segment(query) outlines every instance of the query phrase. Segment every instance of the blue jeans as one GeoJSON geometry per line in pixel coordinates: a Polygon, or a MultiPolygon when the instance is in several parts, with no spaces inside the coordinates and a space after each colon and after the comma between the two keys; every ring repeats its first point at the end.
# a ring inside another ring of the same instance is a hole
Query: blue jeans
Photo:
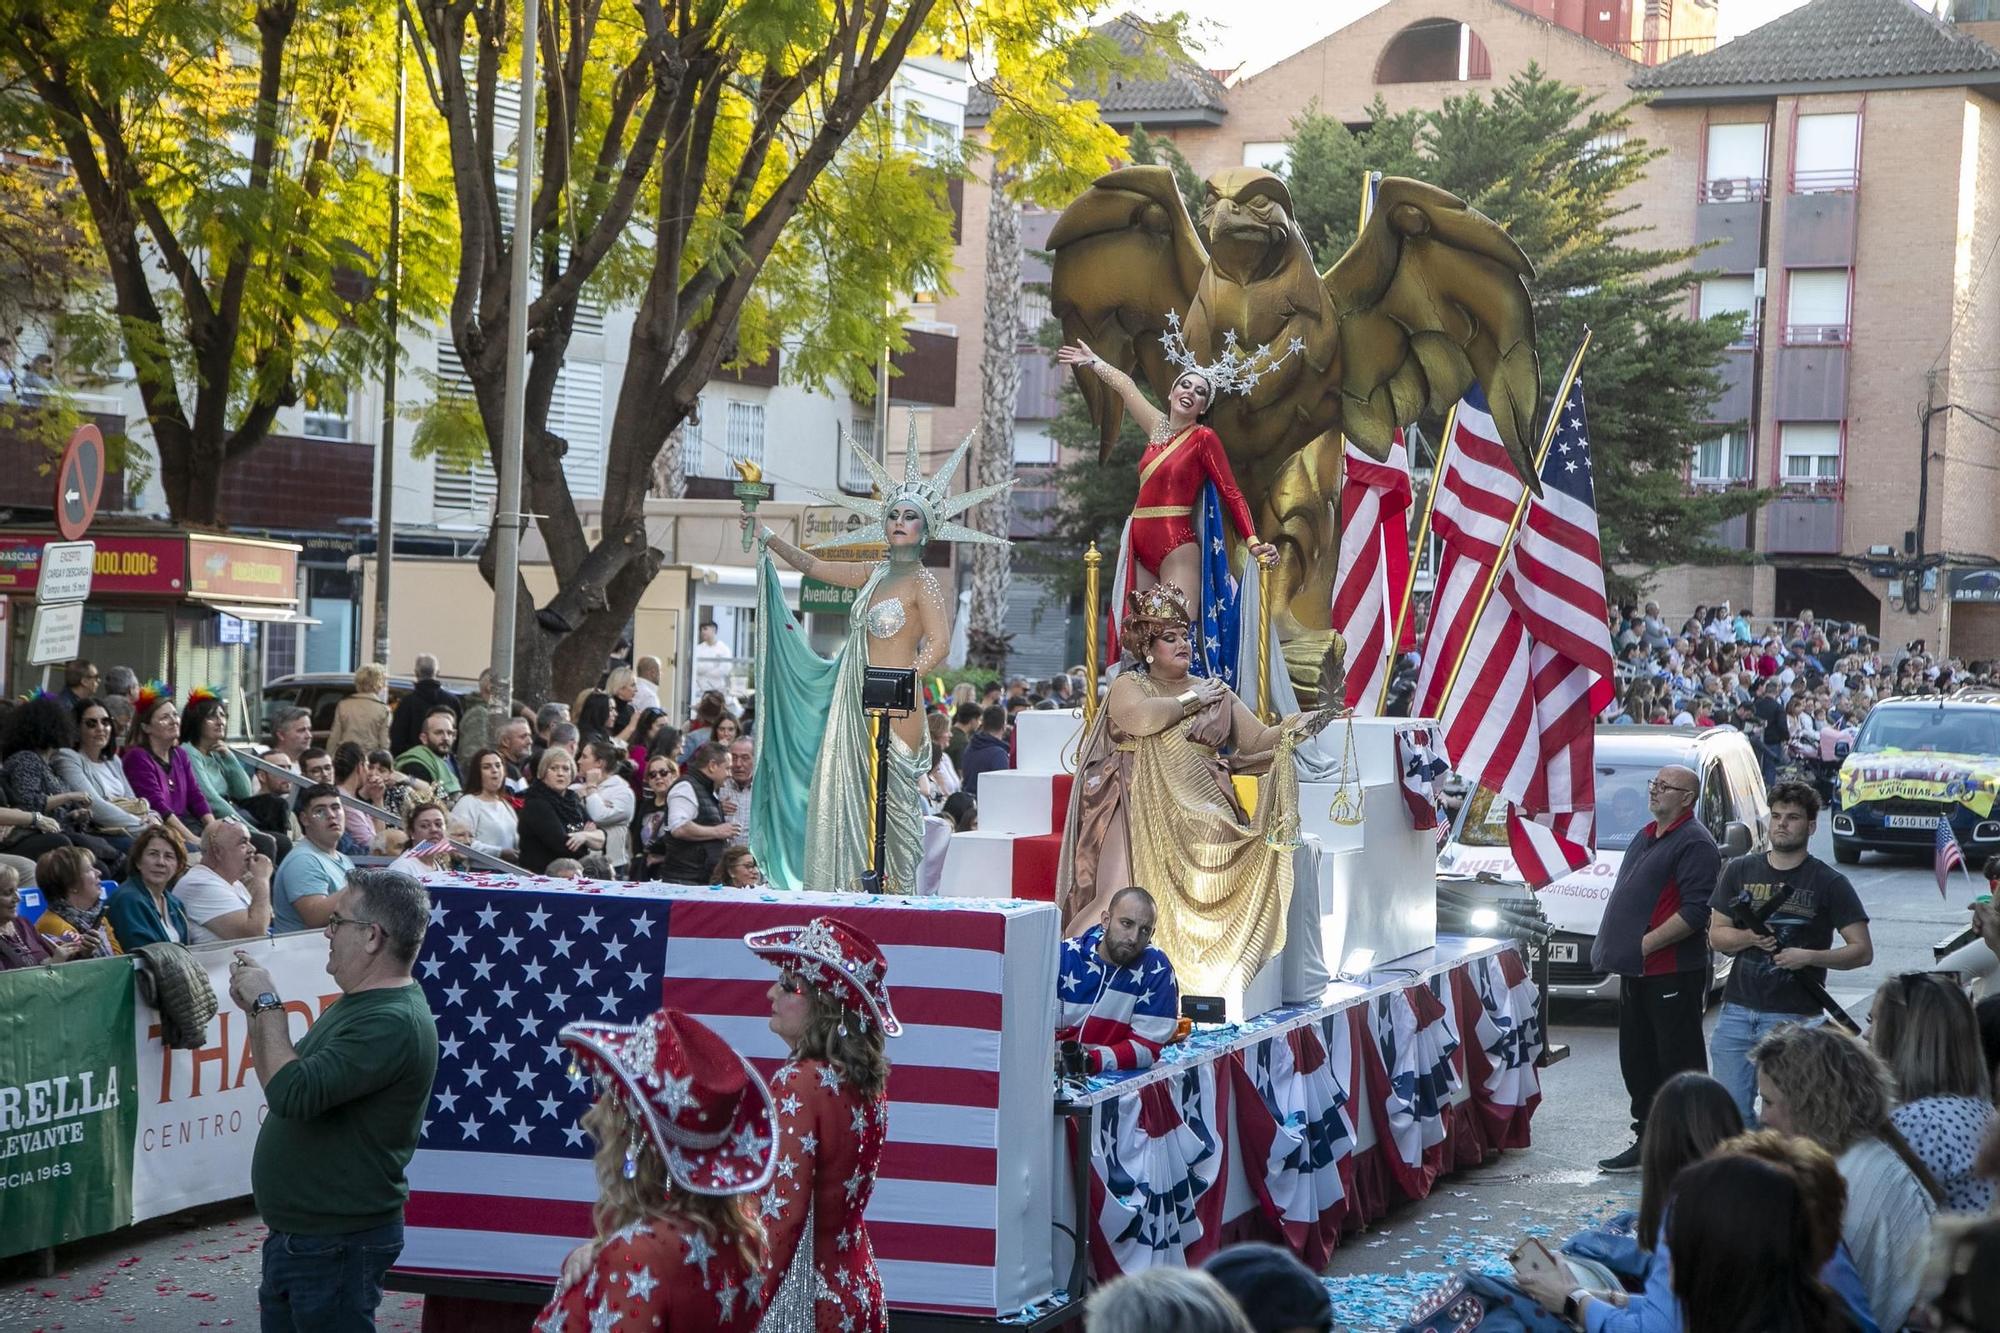
{"type": "Polygon", "coordinates": [[[374,1330],[376,1310],[383,1296],[383,1277],[404,1246],[404,1226],[400,1220],[384,1226],[362,1231],[328,1235],[309,1235],[271,1230],[264,1247],[262,1278],[258,1293],[262,1333],[346,1333],[350,1330],[374,1330]]]}
{"type": "Polygon", "coordinates": [[[1756,1071],[1749,1059],[1749,1052],[1765,1034],[1787,1024],[1815,1026],[1825,1021],[1824,1017],[1760,1011],[1739,1004],[1724,1002],[1710,1041],[1710,1074],[1727,1088],[1737,1105],[1747,1129],[1757,1127],[1755,1108],[1757,1089],[1756,1071]]]}

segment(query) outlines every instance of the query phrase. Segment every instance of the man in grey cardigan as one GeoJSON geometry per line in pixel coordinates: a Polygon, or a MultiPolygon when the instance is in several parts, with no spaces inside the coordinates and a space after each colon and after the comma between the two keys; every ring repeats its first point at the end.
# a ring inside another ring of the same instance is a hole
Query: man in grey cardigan
{"type": "Polygon", "coordinates": [[[1699,789],[1698,774],[1682,765],[1667,765],[1649,783],[1649,808],[1654,817],[1627,849],[1592,948],[1592,967],[1621,978],[1619,1036],[1620,1067],[1630,1096],[1635,1142],[1626,1150],[1598,1164],[1607,1172],[1638,1171],[1645,1123],[1655,1093],[1676,1072],[1708,1068],[1701,1020],[1711,968],[1706,931],[1720,859],[1717,843],[1693,813],[1699,789]]]}

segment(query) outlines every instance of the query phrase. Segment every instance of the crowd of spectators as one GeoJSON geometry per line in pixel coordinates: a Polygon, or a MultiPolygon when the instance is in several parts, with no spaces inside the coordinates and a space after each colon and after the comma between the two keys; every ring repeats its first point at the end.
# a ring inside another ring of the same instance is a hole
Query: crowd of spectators
{"type": "Polygon", "coordinates": [[[1599,720],[1613,724],[1733,726],[1745,731],[1764,764],[1767,781],[1787,766],[1815,772],[1835,763],[1839,743],[1850,740],[1874,704],[1891,697],[1947,695],[1960,688],[1993,686],[2000,677],[2000,664],[1933,655],[1922,640],[1886,647],[1860,623],[1821,620],[1809,608],[1790,618],[1758,621],[1726,604],[1698,607],[1675,628],[1654,602],[1616,607],[1608,618],[1617,675],[1617,697],[1599,720]]]}

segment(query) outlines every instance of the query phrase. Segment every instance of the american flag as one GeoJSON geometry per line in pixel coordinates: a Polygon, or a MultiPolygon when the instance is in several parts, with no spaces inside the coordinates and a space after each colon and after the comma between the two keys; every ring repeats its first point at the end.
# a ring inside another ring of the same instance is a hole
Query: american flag
{"type": "Polygon", "coordinates": [[[1025,1173],[1000,1170],[1002,1100],[1040,1096],[1038,1125],[1048,1112],[1047,1030],[1055,983],[1056,921],[1045,904],[944,900],[929,908],[849,895],[617,885],[567,892],[551,882],[462,875],[429,880],[435,906],[418,974],[436,1018],[441,1048],[433,1099],[414,1161],[400,1270],[436,1275],[546,1281],[576,1241],[591,1234],[592,1144],[577,1123],[594,1096],[588,1080],[573,1079],[553,1039],[564,1023],[578,1020],[634,1022],[663,1004],[681,1007],[712,1027],[768,1076],[786,1056],[785,1044],[767,1027],[775,970],[740,943],[743,934],[832,912],[860,924],[886,952],[892,999],[906,1033],[891,1043],[889,1136],[867,1221],[891,1306],[988,1315],[1009,1313],[1048,1291],[1048,1241],[1029,1227],[1025,1173]]]}
{"type": "MultiPolygon", "coordinates": [[[[1407,452],[1402,432],[1397,431],[1387,461],[1374,460],[1349,441],[1343,441],[1343,477],[1339,497],[1340,543],[1337,580],[1333,594],[1332,624],[1347,643],[1345,703],[1363,717],[1377,714],[1393,656],[1387,642],[1408,580],[1410,566],[1407,517],[1413,494],[1407,452]]],[[[1397,651],[1414,644],[1414,621],[1406,618],[1397,651]]]]}
{"type": "Polygon", "coordinates": [[[1613,666],[1582,380],[1574,378],[1556,412],[1554,431],[1539,470],[1544,493],[1528,502],[1515,542],[1504,557],[1492,597],[1471,633],[1464,664],[1440,712],[1445,752],[1459,771],[1507,800],[1510,847],[1527,883],[1538,888],[1587,863],[1594,847],[1594,721],[1613,696],[1613,666]]]}
{"type": "Polygon", "coordinates": [[[1480,387],[1475,383],[1457,406],[1441,453],[1430,526],[1442,549],[1410,716],[1436,718],[1443,715],[1445,683],[1473,628],[1482,589],[1501,556],[1507,532],[1523,491],[1480,387]]]}
{"type": "Polygon", "coordinates": [[[1934,872],[1941,898],[1947,896],[1947,881],[1951,870],[1964,867],[1963,851],[1956,839],[1948,817],[1941,813],[1938,818],[1934,842],[1934,872]]]}

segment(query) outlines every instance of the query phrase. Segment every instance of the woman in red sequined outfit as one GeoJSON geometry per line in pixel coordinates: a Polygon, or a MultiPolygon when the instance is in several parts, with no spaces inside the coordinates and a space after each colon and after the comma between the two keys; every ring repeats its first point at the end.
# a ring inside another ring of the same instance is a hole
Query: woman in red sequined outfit
{"type": "Polygon", "coordinates": [[[601,1095],[581,1123],[597,1144],[594,1162],[601,1195],[593,1211],[596,1234],[567,1257],[559,1285],[534,1325],[537,1333],[753,1333],[765,1307],[765,1234],[755,1211],[757,1194],[776,1172],[776,1136],[772,1102],[759,1075],[712,1030],[678,1010],[662,1010],[640,1025],[570,1024],[558,1036],[579,1068],[594,1077],[601,1095]]]}
{"type": "Polygon", "coordinates": [[[823,916],[802,927],[782,927],[745,936],[748,947],[780,968],[772,990],[771,1029],[791,1045],[791,1057],[772,1077],[779,1138],[776,1174],[761,1207],[769,1239],[765,1270],[771,1290],[763,1330],[770,1333],[885,1333],[889,1320],[864,1214],[870,1200],[886,1137],[888,1115],[886,1037],[901,1035],[885,986],[886,960],[871,938],[844,922],[823,916]]]}
{"type": "Polygon", "coordinates": [[[1082,341],[1059,349],[1058,360],[1065,365],[1088,366],[1121,397],[1133,420],[1147,431],[1149,442],[1139,462],[1139,491],[1131,517],[1131,548],[1137,575],[1134,586],[1141,590],[1166,581],[1186,590],[1200,588],[1200,555],[1196,545],[1195,512],[1205,482],[1214,482],[1227,518],[1255,557],[1267,564],[1276,557],[1276,548],[1257,537],[1251,511],[1234,477],[1218,435],[1203,423],[1214,401],[1214,386],[1199,370],[1186,370],[1176,379],[1167,397],[1168,411],[1163,413],[1148,401],[1130,376],[1098,358],[1082,341]]]}

